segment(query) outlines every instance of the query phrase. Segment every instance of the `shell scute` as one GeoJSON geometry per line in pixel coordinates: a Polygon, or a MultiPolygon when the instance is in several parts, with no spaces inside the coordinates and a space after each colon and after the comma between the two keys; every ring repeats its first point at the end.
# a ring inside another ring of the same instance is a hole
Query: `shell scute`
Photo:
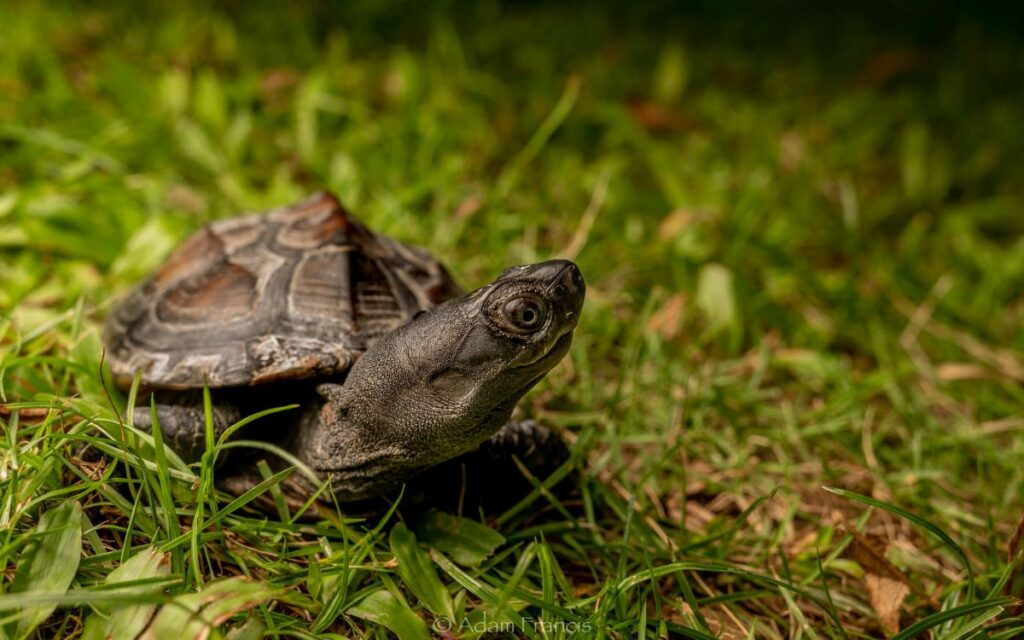
{"type": "Polygon", "coordinates": [[[128,295],[109,316],[105,331],[111,370],[117,382],[126,386],[138,371],[147,387],[185,389],[208,385],[212,387],[238,386],[343,373],[373,341],[410,319],[418,311],[432,307],[459,291],[442,265],[423,250],[368,231],[330,194],[318,194],[296,205],[259,214],[218,221],[204,227],[183,244],[154,275],[128,295]]]}
{"type": "Polygon", "coordinates": [[[186,278],[169,288],[156,307],[156,315],[162,322],[181,325],[216,323],[230,321],[245,317],[253,311],[257,297],[256,276],[240,265],[228,263],[218,268],[209,270],[186,278]]]}
{"type": "Polygon", "coordinates": [[[204,227],[185,242],[171,257],[165,264],[154,273],[151,280],[151,285],[155,288],[163,287],[170,283],[179,281],[208,269],[224,256],[224,247],[219,238],[210,228],[204,227]]]}
{"type": "Polygon", "coordinates": [[[307,253],[301,258],[292,274],[288,292],[288,303],[292,318],[338,325],[341,330],[349,331],[353,329],[354,310],[351,295],[349,265],[349,253],[344,246],[327,246],[307,253]]]}

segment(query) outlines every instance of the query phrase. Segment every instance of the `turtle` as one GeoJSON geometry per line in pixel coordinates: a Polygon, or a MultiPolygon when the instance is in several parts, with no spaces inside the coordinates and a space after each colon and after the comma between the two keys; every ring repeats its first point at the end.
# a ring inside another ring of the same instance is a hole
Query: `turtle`
{"type": "MultiPolygon", "coordinates": [[[[130,409],[135,427],[152,432],[151,395],[162,439],[187,463],[200,459],[207,445],[203,388],[210,389],[213,429],[217,438],[245,415],[280,405],[297,404],[298,410],[270,415],[244,428],[247,438],[271,441],[312,470],[340,502],[362,501],[394,490],[427,470],[462,456],[544,458],[547,451],[565,451],[565,441],[535,421],[511,419],[517,403],[567,354],[582,310],[586,286],[579,268],[572,261],[556,259],[506,269],[492,282],[467,293],[461,289],[443,265],[426,250],[369,230],[329,192],[321,192],[291,206],[208,223],[176,249],[163,265],[115,305],[103,329],[107,360],[115,386],[127,391],[138,377],[140,405],[130,409]]],[[[262,479],[249,463],[228,458],[217,473],[231,491],[242,492],[262,479]]]]}

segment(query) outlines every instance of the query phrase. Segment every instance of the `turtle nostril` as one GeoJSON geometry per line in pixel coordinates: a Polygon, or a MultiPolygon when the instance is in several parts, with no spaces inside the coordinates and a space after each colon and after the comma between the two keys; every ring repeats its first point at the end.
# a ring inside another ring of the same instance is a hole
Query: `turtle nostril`
{"type": "Polygon", "coordinates": [[[573,266],[568,269],[568,281],[573,289],[580,289],[584,288],[584,281],[580,270],[574,266],[573,266]]]}

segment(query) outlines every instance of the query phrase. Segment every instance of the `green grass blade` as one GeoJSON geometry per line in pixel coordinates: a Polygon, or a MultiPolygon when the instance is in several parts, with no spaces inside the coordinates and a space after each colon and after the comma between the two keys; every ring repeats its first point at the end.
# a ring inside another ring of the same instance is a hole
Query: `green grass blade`
{"type": "Polygon", "coordinates": [[[991,610],[998,612],[1015,603],[1015,598],[995,598],[994,599],[971,602],[935,613],[920,620],[909,626],[894,636],[891,640],[910,640],[918,637],[926,631],[951,621],[961,619],[965,620],[977,614],[984,616],[991,610]]]}
{"type": "Polygon", "coordinates": [[[888,511],[905,519],[921,527],[936,537],[952,551],[959,559],[963,565],[968,575],[967,588],[969,598],[973,597],[974,585],[974,574],[972,565],[963,549],[947,534],[941,528],[924,518],[895,505],[850,491],[831,487],[824,487],[825,490],[840,496],[846,498],[888,511]]]}
{"type": "MultiPolygon", "coordinates": [[[[155,397],[150,396],[150,410],[156,467],[157,483],[157,496],[162,517],[162,522],[165,534],[168,539],[172,539],[180,533],[180,526],[177,516],[175,502],[172,496],[171,481],[168,470],[168,463],[163,440],[163,434],[157,413],[155,397]]],[[[172,554],[172,564],[174,572],[178,573],[183,569],[184,565],[179,553],[176,549],[172,554]]]]}
{"type": "Polygon", "coordinates": [[[212,631],[236,614],[283,594],[283,589],[244,578],[231,578],[207,583],[200,592],[180,595],[160,609],[140,640],[162,640],[166,638],[194,638],[209,637],[212,631]]]}
{"type": "Polygon", "coordinates": [[[451,597],[440,580],[428,554],[420,548],[415,536],[402,522],[392,528],[389,538],[390,547],[398,562],[397,570],[404,583],[426,607],[436,614],[454,621],[455,615],[451,597]]]}
{"type": "MultiPolygon", "coordinates": [[[[70,586],[77,572],[82,552],[82,508],[78,502],[63,502],[42,514],[31,541],[19,558],[14,580],[10,588],[10,594],[43,593],[65,593],[70,586]]],[[[24,608],[21,616],[11,630],[13,638],[25,638],[55,610],[56,604],[24,608]]]]}
{"type": "Polygon", "coordinates": [[[496,531],[478,522],[465,518],[438,511],[432,511],[420,520],[417,529],[417,538],[430,547],[447,554],[455,561],[465,566],[478,566],[506,541],[504,537],[496,531]]]}
{"type": "Polygon", "coordinates": [[[430,636],[427,626],[408,606],[384,588],[371,593],[355,605],[347,610],[348,614],[383,626],[392,632],[401,640],[428,640],[430,636]]]}
{"type": "MultiPolygon", "coordinates": [[[[96,611],[88,616],[82,636],[82,640],[102,640],[119,637],[134,638],[139,635],[149,622],[156,608],[156,604],[135,604],[109,607],[98,606],[96,611]]],[[[105,580],[105,585],[116,586],[121,583],[168,575],[169,569],[167,563],[169,555],[151,547],[131,557],[110,573],[105,580]]],[[[153,587],[133,588],[133,594],[155,594],[162,591],[162,584],[153,587]]]]}

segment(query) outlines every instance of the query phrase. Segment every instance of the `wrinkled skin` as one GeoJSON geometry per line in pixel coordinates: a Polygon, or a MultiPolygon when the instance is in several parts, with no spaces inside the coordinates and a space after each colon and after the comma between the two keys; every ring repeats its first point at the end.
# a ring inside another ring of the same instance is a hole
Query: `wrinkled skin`
{"type": "MultiPolygon", "coordinates": [[[[356,362],[342,384],[322,383],[316,389],[322,401],[307,409],[287,447],[325,478],[341,500],[359,500],[389,491],[420,471],[480,447],[490,439],[507,442],[498,432],[507,425],[516,403],[567,353],[584,300],[585,284],[577,267],[569,261],[558,260],[508,269],[495,282],[418,315],[415,319],[380,339],[356,362]]],[[[508,428],[520,442],[525,432],[522,423],[511,423],[508,428]]]]}

